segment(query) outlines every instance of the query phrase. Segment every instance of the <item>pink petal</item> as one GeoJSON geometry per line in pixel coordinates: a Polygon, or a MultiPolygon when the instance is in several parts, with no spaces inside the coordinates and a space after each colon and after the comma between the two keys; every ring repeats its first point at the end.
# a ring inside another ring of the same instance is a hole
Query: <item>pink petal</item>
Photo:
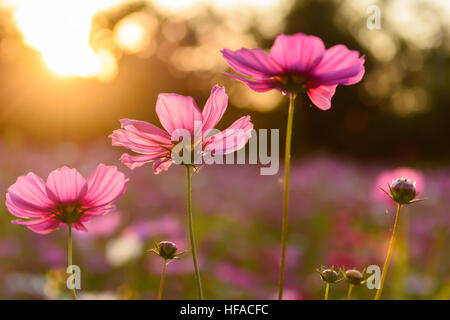
{"type": "Polygon", "coordinates": [[[84,195],[87,190],[87,185],[86,181],[76,169],[65,167],[61,167],[63,168],[55,170],[47,177],[46,191],[48,195],[53,201],[61,203],[75,203],[84,195]]]}
{"type": "MultiPolygon", "coordinates": [[[[114,205],[107,205],[102,207],[90,208],[90,209],[86,211],[87,215],[92,215],[94,216],[103,215],[108,212],[111,211],[116,210],[116,206],[114,205]]],[[[82,219],[80,219],[80,221],[85,221],[82,219]]]]}
{"type": "Polygon", "coordinates": [[[223,56],[232,68],[237,72],[244,75],[257,78],[265,78],[284,73],[283,68],[279,66],[277,62],[264,51],[260,49],[250,49],[242,48],[242,49],[235,51],[228,49],[224,49],[221,51],[223,56]]]}
{"type": "Polygon", "coordinates": [[[114,211],[116,210],[116,206],[112,205],[106,205],[106,206],[94,208],[91,208],[85,211],[85,212],[79,220],[81,222],[85,222],[90,220],[95,217],[102,216],[108,213],[109,212],[114,211]]]}
{"type": "Polygon", "coordinates": [[[357,83],[360,82],[363,77],[365,73],[364,62],[365,64],[365,58],[364,56],[359,59],[359,60],[361,67],[359,73],[358,73],[354,76],[349,78],[343,83],[341,84],[348,85],[352,85],[357,83]]]}
{"type": "Polygon", "coordinates": [[[35,232],[41,234],[47,234],[49,233],[58,227],[60,223],[58,220],[53,217],[48,217],[46,218],[39,219],[33,220],[16,220],[12,221],[13,224],[17,224],[26,226],[26,227],[35,232]]]}
{"type": "Polygon", "coordinates": [[[251,80],[247,79],[237,76],[226,73],[224,74],[243,83],[256,92],[266,92],[275,89],[281,90],[279,87],[279,82],[273,79],[265,79],[251,80]]]}
{"type": "Polygon", "coordinates": [[[153,166],[154,174],[158,174],[162,172],[163,171],[167,171],[170,166],[172,165],[173,161],[170,159],[158,159],[154,164],[153,166]]]}
{"type": "Polygon", "coordinates": [[[113,133],[109,136],[112,140],[112,145],[117,146],[124,147],[137,153],[147,154],[151,153],[160,152],[171,146],[169,145],[162,145],[157,143],[153,140],[148,139],[131,131],[124,129],[113,130],[113,133]]]}
{"type": "Polygon", "coordinates": [[[251,132],[253,128],[253,124],[251,122],[250,116],[244,116],[235,121],[232,125],[223,131],[211,137],[205,141],[206,145],[204,149],[205,152],[217,155],[226,154],[234,152],[240,149],[245,146],[251,136],[251,132]]]}
{"type": "Polygon", "coordinates": [[[106,166],[100,163],[97,168],[87,180],[88,189],[81,201],[85,205],[91,207],[102,207],[110,204],[120,197],[125,192],[128,181],[123,173],[118,171],[116,166],[106,166]]]}
{"type": "Polygon", "coordinates": [[[227,107],[228,101],[228,97],[226,93],[224,88],[216,85],[214,86],[202,112],[203,120],[202,126],[203,136],[207,136],[211,129],[213,129],[222,117],[227,107]]]}
{"type": "Polygon", "coordinates": [[[307,73],[319,64],[325,52],[325,47],[322,40],[315,36],[310,36],[300,33],[292,35],[286,35],[282,34],[277,37],[271,49],[270,54],[284,70],[297,72],[307,73]]]}
{"type": "Polygon", "coordinates": [[[101,211],[99,211],[98,214],[89,214],[85,213],[80,219],[78,222],[83,223],[87,222],[91,220],[96,217],[102,216],[112,210],[103,211],[105,210],[101,211]]]}
{"type": "Polygon", "coordinates": [[[20,218],[41,218],[50,215],[52,210],[43,210],[35,207],[31,205],[23,199],[14,194],[9,192],[6,196],[6,205],[10,213],[20,218]]]}
{"type": "Polygon", "coordinates": [[[359,57],[359,51],[350,50],[344,45],[337,45],[326,50],[323,58],[317,67],[313,70],[311,75],[318,84],[330,85],[337,84],[353,84],[361,80],[364,73],[364,57],[359,57]]]}
{"type": "Polygon", "coordinates": [[[121,158],[120,159],[121,162],[132,170],[141,166],[147,163],[152,162],[158,159],[162,158],[166,158],[171,154],[166,151],[159,153],[133,156],[126,153],[122,154],[121,158]]]}
{"type": "Polygon", "coordinates": [[[75,229],[79,231],[83,231],[87,232],[88,230],[83,224],[83,223],[79,221],[72,224],[72,225],[75,229]]]}
{"type": "Polygon", "coordinates": [[[25,176],[22,176],[17,179],[16,183],[9,187],[6,197],[6,204],[11,213],[20,217],[39,217],[43,215],[46,215],[58,205],[48,197],[45,191],[45,182],[38,176],[33,173],[30,173],[25,176]]]}
{"type": "Polygon", "coordinates": [[[176,94],[159,94],[156,105],[156,112],[162,125],[171,136],[174,131],[178,129],[184,129],[189,131],[193,137],[198,130],[201,130],[202,115],[193,98],[176,94]]]}
{"type": "Polygon", "coordinates": [[[120,119],[122,127],[136,134],[137,135],[147,139],[155,144],[164,145],[171,145],[171,138],[169,134],[165,131],[157,127],[150,123],[143,121],[128,119],[120,119]]]}
{"type": "Polygon", "coordinates": [[[335,92],[337,85],[333,85],[327,86],[324,85],[309,89],[308,88],[307,93],[309,97],[315,106],[322,110],[326,110],[330,109],[331,105],[331,99],[335,92]]]}

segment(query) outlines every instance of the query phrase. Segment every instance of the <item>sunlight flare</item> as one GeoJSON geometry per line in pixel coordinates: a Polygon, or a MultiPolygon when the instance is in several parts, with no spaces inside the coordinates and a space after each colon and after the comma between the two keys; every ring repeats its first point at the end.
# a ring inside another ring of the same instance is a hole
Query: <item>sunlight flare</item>
{"type": "Polygon", "coordinates": [[[39,51],[46,66],[54,73],[65,76],[96,77],[103,80],[107,80],[114,76],[117,68],[117,63],[115,58],[111,53],[102,51],[95,52],[90,44],[92,21],[93,17],[100,11],[112,7],[126,0],[99,0],[84,2],[69,0],[44,0],[40,1],[26,0],[19,0],[14,11],[14,19],[23,36],[24,42],[31,47],[39,51]]]}

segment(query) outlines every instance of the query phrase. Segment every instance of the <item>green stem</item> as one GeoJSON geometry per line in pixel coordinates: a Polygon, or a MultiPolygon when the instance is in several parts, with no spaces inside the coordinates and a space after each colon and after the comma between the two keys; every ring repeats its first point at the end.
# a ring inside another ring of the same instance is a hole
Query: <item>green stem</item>
{"type": "Polygon", "coordinates": [[[281,261],[279,282],[279,286],[278,299],[283,300],[284,279],[285,273],[286,247],[287,238],[288,218],[289,183],[290,163],[291,153],[291,144],[293,121],[294,109],[294,105],[295,95],[291,93],[290,96],[288,117],[287,124],[287,128],[285,146],[285,166],[284,189],[283,214],[282,220],[281,241],[281,261]]]}
{"type": "Polygon", "coordinates": [[[203,293],[201,279],[197,261],[197,256],[194,232],[191,199],[191,177],[190,166],[186,164],[187,184],[187,202],[188,220],[189,230],[190,242],[192,254],[195,273],[195,277],[197,284],[198,295],[200,300],[203,300],[203,293]]]}
{"type": "Polygon", "coordinates": [[[330,285],[327,281],[326,284],[325,293],[324,300],[328,300],[329,288],[330,285]]]}
{"type": "Polygon", "coordinates": [[[391,267],[392,277],[396,279],[396,285],[392,287],[392,291],[391,295],[393,299],[405,299],[406,278],[408,274],[409,248],[409,235],[410,215],[403,215],[401,224],[398,228],[398,232],[395,246],[397,248],[396,253],[396,262],[394,270],[391,267]]]}
{"type": "Polygon", "coordinates": [[[390,242],[386,259],[384,265],[381,277],[380,283],[380,287],[377,291],[374,299],[379,300],[381,296],[382,291],[389,266],[390,261],[393,250],[394,247],[397,234],[399,223],[400,214],[402,206],[401,204],[398,204],[397,209],[394,225],[392,236],[390,242]]]}
{"type": "Polygon", "coordinates": [[[355,285],[349,284],[349,287],[347,296],[347,300],[350,300],[352,291],[354,286],[355,285]]]}
{"type": "MultiPolygon", "coordinates": [[[[68,225],[69,232],[68,237],[68,267],[72,266],[72,225],[70,222],[68,225]]],[[[76,294],[75,288],[72,288],[71,291],[72,299],[75,300],[77,299],[76,294]]]]}
{"type": "Polygon", "coordinates": [[[157,300],[162,300],[163,289],[164,285],[165,276],[167,263],[167,259],[164,259],[163,268],[161,276],[159,289],[158,294],[157,300]]]}

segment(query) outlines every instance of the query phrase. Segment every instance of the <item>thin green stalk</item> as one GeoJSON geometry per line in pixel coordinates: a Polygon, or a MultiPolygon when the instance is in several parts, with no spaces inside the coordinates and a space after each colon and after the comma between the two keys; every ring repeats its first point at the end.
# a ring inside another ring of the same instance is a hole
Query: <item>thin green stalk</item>
{"type": "Polygon", "coordinates": [[[195,277],[197,284],[198,295],[200,300],[203,300],[203,292],[200,273],[198,266],[197,259],[197,254],[194,234],[193,219],[192,215],[191,192],[191,175],[190,166],[186,164],[187,184],[187,202],[188,220],[189,230],[190,242],[192,254],[195,273],[195,277]]]}
{"type": "Polygon", "coordinates": [[[284,189],[283,214],[282,220],[281,241],[281,261],[279,282],[279,286],[278,299],[282,300],[283,298],[284,281],[285,273],[286,247],[287,238],[288,218],[289,185],[290,161],[291,155],[291,151],[292,129],[293,125],[294,105],[295,96],[292,92],[289,97],[289,108],[287,124],[287,128],[285,146],[285,166],[284,189]]]}
{"type": "Polygon", "coordinates": [[[396,261],[395,268],[391,269],[392,278],[395,279],[396,285],[392,287],[392,298],[397,300],[405,299],[406,287],[406,279],[408,274],[409,260],[409,235],[410,215],[403,215],[401,224],[398,228],[398,232],[394,251],[396,256],[396,261]]]}
{"type": "Polygon", "coordinates": [[[329,288],[330,285],[327,281],[326,285],[325,292],[324,300],[328,300],[329,288]]]}
{"type": "Polygon", "coordinates": [[[350,284],[349,283],[349,287],[347,296],[347,300],[350,300],[351,299],[351,295],[354,285],[350,284]]]}
{"type": "MultiPolygon", "coordinates": [[[[68,267],[72,266],[72,225],[70,222],[68,225],[69,232],[68,237],[68,267]]],[[[72,299],[75,300],[77,299],[76,294],[76,293],[74,286],[71,290],[72,299]]]]}
{"type": "Polygon", "coordinates": [[[390,261],[393,250],[395,243],[396,238],[399,224],[400,214],[402,206],[401,204],[398,204],[397,209],[394,225],[392,236],[390,242],[386,259],[384,265],[381,277],[380,283],[380,287],[377,291],[374,299],[379,300],[381,296],[382,291],[389,266],[390,261]]]}
{"type": "Polygon", "coordinates": [[[162,300],[163,289],[164,285],[165,276],[167,263],[167,259],[164,259],[163,268],[161,276],[159,289],[158,294],[157,300],[162,300]]]}

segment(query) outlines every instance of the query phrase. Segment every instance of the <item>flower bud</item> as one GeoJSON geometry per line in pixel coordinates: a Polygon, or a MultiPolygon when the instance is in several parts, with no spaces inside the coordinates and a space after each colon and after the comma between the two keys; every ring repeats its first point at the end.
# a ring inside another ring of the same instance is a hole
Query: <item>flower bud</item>
{"type": "Polygon", "coordinates": [[[177,253],[177,249],[178,249],[175,243],[168,241],[162,241],[155,245],[157,246],[149,251],[151,251],[162,257],[163,259],[168,260],[176,259],[178,257],[177,253]]]}
{"type": "Polygon", "coordinates": [[[331,283],[336,283],[339,279],[339,273],[333,269],[333,266],[331,269],[327,269],[323,270],[324,269],[318,270],[317,268],[317,271],[324,282],[331,283]]]}
{"type": "Polygon", "coordinates": [[[161,241],[158,245],[159,251],[161,256],[166,259],[172,259],[176,256],[177,248],[176,244],[172,242],[168,241],[161,241]]]}
{"type": "Polygon", "coordinates": [[[344,279],[349,283],[353,285],[359,285],[363,284],[366,280],[365,276],[364,275],[364,270],[363,273],[355,269],[351,269],[344,272],[343,273],[344,279]]]}
{"type": "Polygon", "coordinates": [[[412,182],[408,179],[404,178],[400,178],[393,181],[389,187],[390,191],[390,195],[391,199],[399,204],[409,204],[417,195],[416,191],[415,182],[412,182]]]}

